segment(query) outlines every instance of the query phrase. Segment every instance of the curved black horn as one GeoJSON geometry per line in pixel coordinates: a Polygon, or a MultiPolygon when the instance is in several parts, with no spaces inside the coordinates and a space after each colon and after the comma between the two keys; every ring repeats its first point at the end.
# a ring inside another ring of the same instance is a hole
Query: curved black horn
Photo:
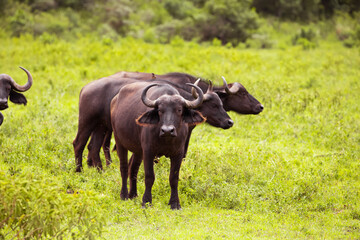
{"type": "Polygon", "coordinates": [[[147,92],[151,87],[159,85],[157,84],[152,84],[150,85],[145,88],[144,89],[142,93],[141,98],[142,102],[147,106],[151,108],[155,108],[156,106],[156,100],[151,100],[146,96],[147,92]]]}
{"type": "Polygon", "coordinates": [[[197,85],[189,83],[185,83],[188,85],[192,86],[196,89],[198,96],[198,98],[192,101],[189,101],[184,99],[185,105],[187,108],[191,108],[191,109],[199,107],[202,104],[204,96],[202,95],[204,95],[202,91],[197,85]]]}
{"type": "MultiPolygon", "coordinates": [[[[196,88],[192,88],[191,92],[193,97],[196,99],[198,98],[198,95],[195,89],[196,88]]],[[[194,85],[198,86],[199,83],[201,79],[199,77],[194,84],[194,85]]]]}
{"type": "Polygon", "coordinates": [[[21,69],[25,71],[28,77],[28,82],[24,85],[22,86],[18,84],[10,77],[10,83],[15,90],[21,92],[27,91],[32,86],[33,80],[33,79],[29,71],[26,69],[22,67],[20,67],[21,69]]]}
{"type": "Polygon", "coordinates": [[[230,95],[236,94],[239,90],[241,86],[237,82],[233,84],[233,86],[229,89],[228,85],[224,77],[222,76],[223,81],[225,88],[226,93],[228,93],[230,95]]]}

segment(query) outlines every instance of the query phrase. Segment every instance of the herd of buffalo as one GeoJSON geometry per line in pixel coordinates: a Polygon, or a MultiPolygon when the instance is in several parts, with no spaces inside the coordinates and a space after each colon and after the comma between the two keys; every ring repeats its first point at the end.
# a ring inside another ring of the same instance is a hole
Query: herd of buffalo
{"type": "MultiPolygon", "coordinates": [[[[226,112],[233,111],[240,114],[259,114],[264,108],[239,82],[228,84],[223,76],[223,86],[213,86],[212,82],[200,79],[188,74],[175,72],[162,75],[151,73],[129,72],[122,71],[112,75],[96,80],[84,86],[80,91],[78,132],[73,142],[77,172],[82,172],[82,159],[84,148],[88,142],[88,153],[87,162],[88,166],[102,169],[102,164],[99,153],[102,147],[103,149],[107,165],[111,164],[110,149],[111,135],[114,131],[115,146],[120,162],[120,170],[122,179],[121,198],[125,199],[137,197],[137,176],[142,160],[144,164],[145,180],[145,191],[142,201],[143,207],[152,202],[151,190],[155,179],[154,168],[154,159],[163,156],[170,158],[171,166],[169,179],[171,188],[171,194],[169,204],[172,209],[181,209],[178,193],[178,185],[179,173],[182,160],[186,155],[192,131],[199,123],[206,122],[215,127],[226,129],[232,127],[234,123],[226,112]],[[128,162],[128,151],[133,152],[128,162]],[[129,190],[127,186],[128,177],[130,179],[129,190]]],[[[22,86],[18,85],[8,74],[0,74],[0,110],[8,109],[8,99],[13,103],[26,105],[27,101],[24,95],[20,93],[26,91],[31,87],[33,79],[29,71],[24,68],[20,67],[27,74],[28,80],[26,84],[22,86]]],[[[0,112],[0,126],[3,121],[3,116],[0,112]]]]}

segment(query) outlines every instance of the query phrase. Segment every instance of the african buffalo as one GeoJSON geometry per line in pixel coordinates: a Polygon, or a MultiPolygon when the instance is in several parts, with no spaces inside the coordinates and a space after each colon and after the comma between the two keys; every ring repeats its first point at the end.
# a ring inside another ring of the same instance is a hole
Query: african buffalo
{"type": "MultiPolygon", "coordinates": [[[[77,136],[73,142],[76,162],[77,166],[76,171],[80,172],[82,168],[82,153],[91,134],[91,140],[88,146],[89,151],[88,156],[88,165],[101,169],[102,165],[99,155],[100,147],[104,146],[105,157],[108,165],[111,161],[109,148],[112,131],[110,120],[110,102],[122,86],[132,83],[141,81],[138,80],[114,77],[112,76],[96,80],[84,86],[80,93],[79,108],[79,123],[77,136]]],[[[204,102],[198,109],[207,119],[208,123],[216,127],[220,127],[224,129],[230,128],[233,124],[233,122],[223,108],[222,103],[217,94],[213,92],[211,84],[204,96],[204,102]]],[[[155,79],[145,81],[162,84],[168,84],[176,88],[184,98],[188,100],[193,99],[192,94],[184,89],[184,85],[179,85],[165,80],[155,79]]],[[[187,151],[188,144],[193,126],[189,131],[185,146],[185,154],[187,151]]]]}
{"type": "MultiPolygon", "coordinates": [[[[22,67],[19,67],[23,70],[24,70],[28,77],[28,80],[26,84],[22,86],[16,83],[12,77],[6,74],[0,74],[0,110],[4,110],[8,108],[8,98],[12,102],[16,104],[22,104],[26,105],[27,101],[26,97],[22,94],[18,92],[24,92],[28,90],[32,85],[33,80],[31,75],[29,71],[22,67]]],[[[2,124],[3,118],[3,116],[0,112],[0,125],[2,124]]]]}
{"type": "Polygon", "coordinates": [[[170,177],[171,195],[169,203],[172,209],[181,209],[178,194],[178,186],[179,172],[184,153],[186,139],[189,131],[189,127],[201,123],[205,120],[201,113],[193,109],[198,108],[201,104],[203,100],[203,93],[201,89],[192,83],[198,94],[198,98],[192,101],[184,99],[175,88],[167,84],[153,84],[145,82],[136,82],[138,83],[129,84],[121,88],[119,92],[111,102],[111,122],[114,133],[120,164],[121,175],[122,179],[121,198],[126,199],[133,196],[133,191],[134,183],[136,189],[136,178],[132,178],[132,173],[137,172],[142,160],[144,161],[145,181],[145,191],[142,201],[142,205],[145,206],[152,203],[152,197],[151,190],[155,179],[154,168],[153,166],[155,157],[165,156],[170,158],[171,162],[170,177]],[[127,155],[128,151],[133,152],[133,160],[129,169],[127,155]],[[127,177],[130,169],[130,196],[127,187],[127,177]]]}

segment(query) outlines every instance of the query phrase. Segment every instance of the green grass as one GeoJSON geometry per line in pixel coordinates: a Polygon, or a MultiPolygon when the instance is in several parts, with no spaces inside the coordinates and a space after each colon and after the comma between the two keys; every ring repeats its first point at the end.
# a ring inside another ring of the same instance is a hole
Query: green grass
{"type": "MultiPolygon", "coordinates": [[[[26,75],[16,66],[22,66],[30,70],[34,78],[33,87],[25,94],[28,100],[27,107],[10,104],[10,108],[2,112],[5,120],[0,128],[0,171],[9,180],[34,179],[53,182],[61,199],[72,202],[70,196],[80,194],[89,205],[87,211],[95,223],[104,223],[102,237],[106,239],[122,238],[161,239],[191,238],[200,239],[238,238],[251,239],[360,239],[360,164],[359,160],[360,128],[359,100],[360,86],[360,49],[346,49],[339,43],[320,42],[317,48],[305,51],[300,47],[290,47],[270,50],[234,49],[218,46],[204,46],[177,40],[168,45],[150,44],[129,38],[113,41],[109,39],[100,40],[91,36],[82,37],[75,41],[69,42],[45,35],[37,39],[27,35],[20,38],[0,38],[0,72],[9,74],[22,85],[26,80],[26,75]],[[182,211],[171,211],[167,203],[171,194],[168,179],[169,161],[163,157],[155,167],[156,178],[153,190],[153,207],[146,209],[141,209],[141,197],[144,191],[144,173],[141,166],[138,181],[139,199],[120,201],[120,181],[119,162],[116,154],[112,153],[114,163],[102,173],[85,167],[83,174],[76,174],[72,142],[76,135],[78,114],[78,97],[81,87],[90,81],[122,70],[161,73],[180,71],[211,79],[220,84],[220,76],[225,76],[228,82],[240,81],[264,106],[264,112],[259,115],[241,116],[230,112],[235,124],[230,130],[217,129],[204,124],[197,127],[193,132],[188,155],[181,168],[179,190],[182,211]]],[[[17,233],[6,227],[0,233],[11,239],[17,233]]],[[[82,234],[81,230],[71,229],[73,233],[82,234]]],[[[8,184],[1,188],[6,192],[8,184]]]]}

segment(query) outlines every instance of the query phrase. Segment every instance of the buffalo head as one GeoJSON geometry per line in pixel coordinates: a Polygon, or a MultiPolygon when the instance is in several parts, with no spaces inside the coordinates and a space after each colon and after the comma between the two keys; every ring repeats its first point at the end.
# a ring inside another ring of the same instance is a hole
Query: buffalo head
{"type": "Polygon", "coordinates": [[[159,124],[159,137],[177,137],[177,129],[181,128],[182,124],[185,123],[189,125],[195,125],[203,122],[205,119],[200,112],[194,110],[192,109],[197,108],[203,103],[203,93],[201,89],[193,84],[188,84],[196,88],[199,96],[196,100],[190,101],[185,99],[181,96],[179,94],[171,95],[166,94],[162,95],[155,100],[151,100],[146,96],[147,92],[150,88],[159,85],[157,84],[151,84],[143,90],[141,98],[143,103],[148,107],[153,109],[142,114],[136,121],[137,124],[142,125],[155,125],[159,124]]]}
{"type": "Polygon", "coordinates": [[[258,114],[263,111],[263,105],[246,90],[244,86],[236,82],[228,85],[224,77],[222,77],[224,85],[223,91],[218,91],[217,93],[221,99],[224,105],[224,109],[227,111],[234,111],[243,114],[258,114]]]}
{"type": "MultiPolygon", "coordinates": [[[[206,119],[206,122],[213,126],[218,127],[220,127],[224,129],[227,129],[232,127],[234,123],[233,121],[224,109],[223,104],[221,100],[217,94],[213,91],[213,85],[211,81],[209,81],[209,86],[206,93],[205,92],[204,97],[203,104],[196,110],[199,110],[206,119]]],[[[192,88],[192,97],[197,98],[198,96],[194,88],[192,88]]],[[[194,83],[197,87],[199,83],[200,82],[200,78],[194,83]]]]}
{"type": "Polygon", "coordinates": [[[28,80],[26,84],[22,86],[16,83],[9,75],[5,74],[0,74],[0,110],[3,110],[8,108],[8,98],[12,102],[16,104],[22,104],[26,105],[27,101],[24,95],[18,92],[24,92],[28,90],[31,86],[33,81],[32,77],[29,71],[24,68],[20,67],[21,69],[25,71],[28,77],[28,80]]]}

